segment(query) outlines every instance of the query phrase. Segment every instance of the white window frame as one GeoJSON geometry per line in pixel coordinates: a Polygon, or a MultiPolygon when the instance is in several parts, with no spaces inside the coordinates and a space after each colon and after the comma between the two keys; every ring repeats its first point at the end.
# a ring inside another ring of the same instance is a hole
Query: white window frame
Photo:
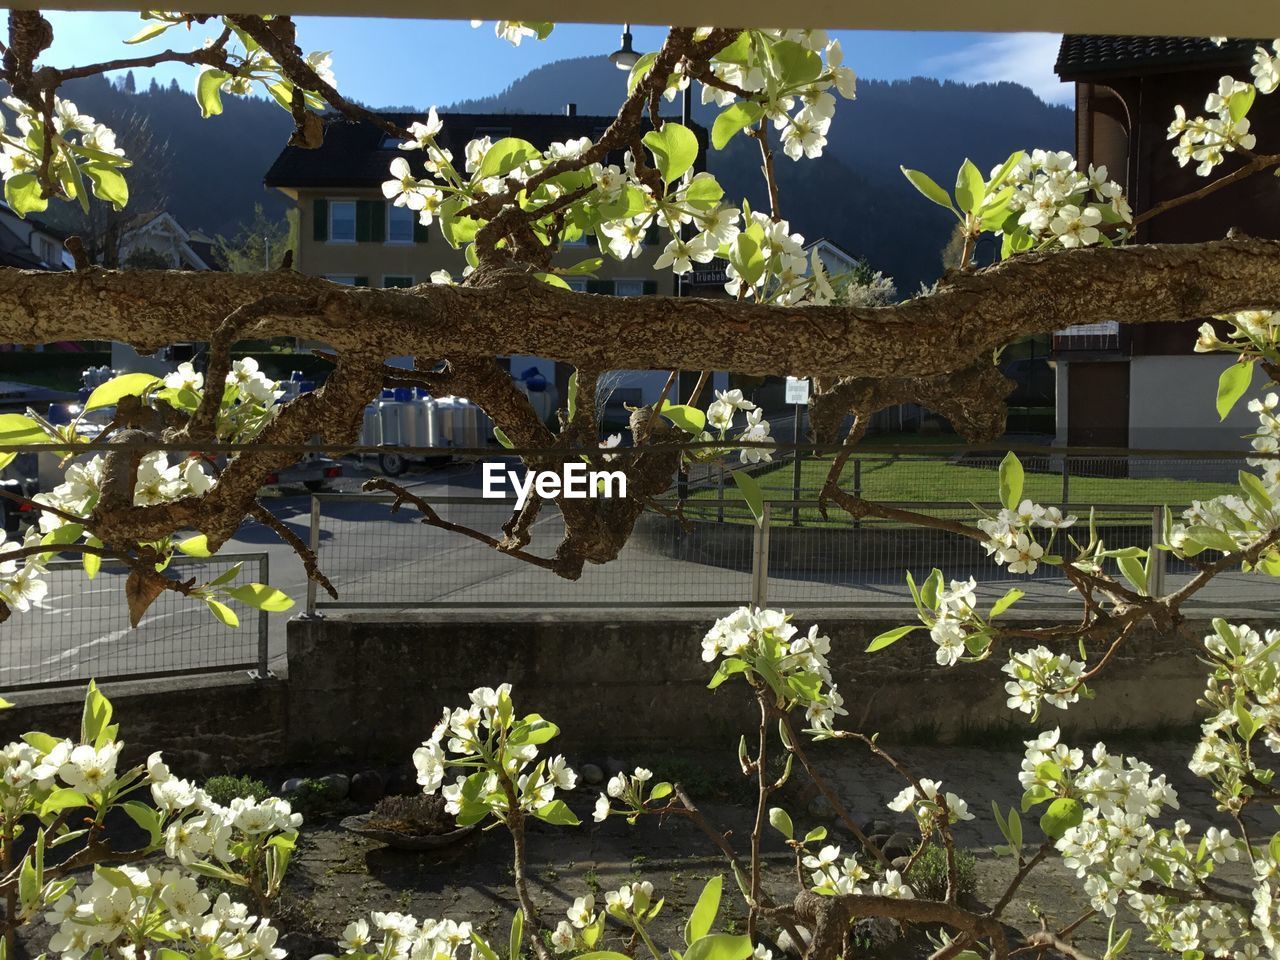
{"type": "Polygon", "coordinates": [[[416,279],[414,275],[396,274],[384,274],[381,278],[381,288],[395,289],[397,288],[389,288],[387,282],[390,279],[406,279],[409,281],[408,286],[412,287],[416,284],[416,279]]]}
{"type": "Polygon", "coordinates": [[[353,245],[357,243],[358,227],[357,200],[353,198],[337,198],[328,200],[327,214],[328,220],[326,236],[328,244],[341,245],[353,245]],[[335,239],[333,227],[335,207],[340,204],[350,204],[352,211],[351,223],[352,227],[352,234],[351,239],[335,239]]]}
{"type": "Polygon", "coordinates": [[[352,274],[325,274],[323,278],[332,282],[346,286],[355,286],[356,275],[352,274]]]}
{"type": "Polygon", "coordinates": [[[411,246],[414,242],[415,227],[417,220],[417,212],[412,210],[405,206],[398,207],[390,200],[386,202],[385,232],[384,243],[393,246],[411,246]],[[392,239],[391,232],[393,211],[398,209],[405,211],[409,214],[409,221],[410,227],[408,240],[392,239]]]}

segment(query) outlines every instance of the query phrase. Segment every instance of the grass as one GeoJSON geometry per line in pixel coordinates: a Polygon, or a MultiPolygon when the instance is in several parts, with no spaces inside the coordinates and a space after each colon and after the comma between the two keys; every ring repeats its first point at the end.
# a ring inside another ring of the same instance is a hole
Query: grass
{"type": "MultiPolygon", "coordinates": [[[[856,489],[868,500],[886,502],[965,502],[994,503],[998,498],[998,469],[994,466],[960,464],[941,457],[928,458],[893,456],[865,457],[857,467],[850,461],[842,472],[841,487],[849,492],[856,489]]],[[[1092,503],[1184,506],[1192,501],[1238,491],[1234,483],[1152,477],[1069,476],[1068,496],[1072,504],[1092,503]]],[[[1026,470],[1023,496],[1044,504],[1059,504],[1062,500],[1062,477],[1060,473],[1026,470]]],[[[793,498],[793,463],[788,459],[755,475],[767,499],[784,500],[793,498]]],[[[800,482],[801,498],[815,498],[830,469],[832,455],[803,461],[800,482]]],[[[717,499],[716,488],[694,490],[690,498],[694,502],[717,499]]],[[[774,522],[789,522],[791,512],[777,508],[774,522]]],[[[821,522],[815,510],[801,510],[802,520],[821,522]]],[[[726,484],[725,499],[740,499],[737,490],[726,484]]]]}

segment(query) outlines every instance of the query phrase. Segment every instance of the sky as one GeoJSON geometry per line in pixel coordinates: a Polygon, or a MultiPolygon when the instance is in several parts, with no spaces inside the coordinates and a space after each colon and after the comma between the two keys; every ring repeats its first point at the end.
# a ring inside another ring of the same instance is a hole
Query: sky
{"type": "MultiPolygon", "coordinates": [[[[473,29],[467,21],[448,21],[302,17],[297,19],[300,45],[306,50],[331,50],[340,91],[376,107],[446,105],[461,99],[496,94],[533,68],[557,60],[615,50],[619,46],[621,26],[559,24],[545,42],[527,39],[517,49],[495,38],[491,23],[473,29]]],[[[861,31],[835,31],[845,50],[845,62],[865,78],[888,80],[922,76],[971,82],[1006,80],[1024,84],[1048,102],[1069,103],[1072,86],[1058,82],[1052,71],[1059,39],[1057,34],[1011,34],[861,31]]],[[[63,66],[156,52],[170,46],[191,50],[200,40],[185,35],[185,28],[175,28],[156,40],[128,48],[120,42],[136,33],[143,23],[134,13],[45,12],[54,25],[55,43],[45,56],[52,65],[63,66]]],[[[642,52],[657,49],[665,33],[662,27],[634,27],[634,48],[642,52]]],[[[163,67],[147,74],[166,84],[175,76],[183,86],[193,84],[193,67],[163,67]]]]}

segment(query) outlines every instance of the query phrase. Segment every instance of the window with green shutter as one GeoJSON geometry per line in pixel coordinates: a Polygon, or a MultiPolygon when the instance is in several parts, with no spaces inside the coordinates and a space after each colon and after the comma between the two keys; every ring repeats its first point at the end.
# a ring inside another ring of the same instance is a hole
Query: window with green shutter
{"type": "Polygon", "coordinates": [[[328,202],[326,198],[315,198],[313,202],[313,236],[314,240],[321,242],[328,240],[328,202]]]}
{"type": "Polygon", "coordinates": [[[368,242],[374,240],[374,205],[371,201],[359,200],[356,204],[355,239],[357,243],[368,242]]]}

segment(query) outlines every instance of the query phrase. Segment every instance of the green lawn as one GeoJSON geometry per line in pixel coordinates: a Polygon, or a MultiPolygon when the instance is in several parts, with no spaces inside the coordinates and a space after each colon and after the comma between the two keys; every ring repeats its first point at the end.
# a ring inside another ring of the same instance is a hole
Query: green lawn
{"type": "MultiPolygon", "coordinates": [[[[959,465],[941,456],[927,459],[901,456],[863,457],[860,469],[848,462],[842,475],[842,488],[851,492],[855,489],[855,469],[860,480],[860,492],[866,499],[877,501],[994,503],[998,498],[998,477],[996,467],[959,465]]],[[[1236,484],[1152,477],[1124,478],[1078,475],[1073,472],[1069,480],[1069,499],[1072,504],[1104,503],[1184,506],[1195,500],[1237,491],[1236,484]]],[[[1043,504],[1060,504],[1062,499],[1062,475],[1028,470],[1025,476],[1024,496],[1043,504]]],[[[767,499],[780,500],[793,498],[793,463],[784,461],[756,475],[767,499]]],[[[831,457],[814,458],[802,464],[800,499],[815,499],[830,469],[831,457]]],[[[718,495],[716,489],[700,489],[691,496],[693,501],[714,500],[718,495]]],[[[736,500],[737,490],[727,485],[724,497],[736,500]]]]}

